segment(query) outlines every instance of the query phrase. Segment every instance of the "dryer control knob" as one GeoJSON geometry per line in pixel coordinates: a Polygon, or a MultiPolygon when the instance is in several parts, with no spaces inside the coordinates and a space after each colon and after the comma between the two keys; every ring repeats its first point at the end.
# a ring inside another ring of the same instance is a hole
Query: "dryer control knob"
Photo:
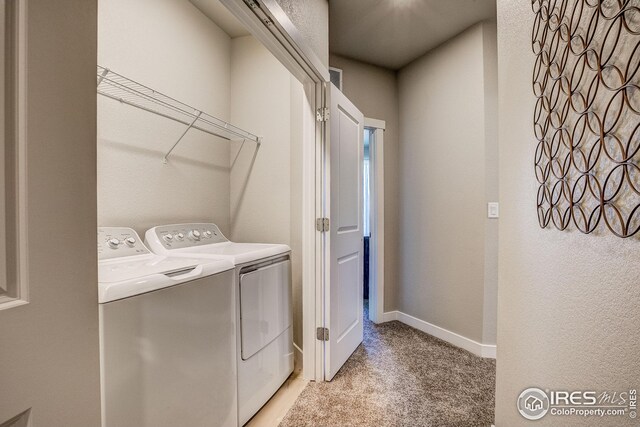
{"type": "Polygon", "coordinates": [[[133,247],[136,243],[136,239],[132,237],[127,237],[129,238],[125,239],[125,242],[128,246],[133,247]]]}
{"type": "Polygon", "coordinates": [[[184,235],[183,233],[178,233],[176,236],[179,240],[183,240],[184,239],[184,235]]]}
{"type": "Polygon", "coordinates": [[[167,234],[163,236],[164,240],[168,242],[171,242],[173,239],[173,235],[169,234],[167,234]]]}
{"type": "Polygon", "coordinates": [[[198,240],[200,240],[201,236],[201,235],[200,231],[196,230],[192,230],[190,233],[190,235],[193,239],[198,240]]]}
{"type": "Polygon", "coordinates": [[[120,243],[120,242],[118,239],[114,238],[108,240],[108,245],[113,249],[117,249],[120,243]]]}
{"type": "Polygon", "coordinates": [[[206,230],[208,231],[205,231],[205,237],[210,238],[212,237],[212,232],[210,230],[206,230]]]}

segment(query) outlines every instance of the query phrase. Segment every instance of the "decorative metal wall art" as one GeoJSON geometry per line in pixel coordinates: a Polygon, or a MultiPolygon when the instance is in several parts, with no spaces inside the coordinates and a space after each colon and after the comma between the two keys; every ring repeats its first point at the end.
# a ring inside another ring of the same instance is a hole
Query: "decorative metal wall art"
{"type": "Polygon", "coordinates": [[[533,89],[536,99],[533,124],[537,147],[535,153],[535,174],[538,182],[537,209],[540,226],[545,228],[551,224],[561,231],[573,224],[582,233],[591,233],[605,225],[611,232],[620,237],[631,237],[640,230],[640,30],[640,0],[531,0],[535,16],[532,35],[532,48],[536,57],[533,72],[533,89]]]}

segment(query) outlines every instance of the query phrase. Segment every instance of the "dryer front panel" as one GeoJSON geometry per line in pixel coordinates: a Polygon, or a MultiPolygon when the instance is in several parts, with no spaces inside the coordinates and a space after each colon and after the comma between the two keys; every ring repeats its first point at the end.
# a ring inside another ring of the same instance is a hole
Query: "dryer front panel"
{"type": "Polygon", "coordinates": [[[243,360],[247,360],[273,341],[291,326],[292,322],[291,297],[290,260],[285,260],[244,273],[239,275],[240,289],[241,345],[241,355],[243,360]]]}

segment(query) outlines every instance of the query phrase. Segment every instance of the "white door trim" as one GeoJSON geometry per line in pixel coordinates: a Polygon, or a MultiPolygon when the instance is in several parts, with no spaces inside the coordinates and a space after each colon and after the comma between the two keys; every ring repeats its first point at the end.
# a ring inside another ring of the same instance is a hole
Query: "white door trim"
{"type": "MultiPolygon", "coordinates": [[[[315,113],[311,119],[315,125],[315,141],[306,141],[304,150],[309,152],[304,160],[309,170],[305,175],[306,184],[303,188],[307,191],[303,194],[305,213],[302,223],[306,225],[303,242],[303,377],[308,380],[319,381],[324,381],[324,346],[322,341],[316,339],[316,329],[324,323],[323,297],[325,274],[325,260],[328,249],[328,244],[324,233],[318,232],[315,227],[315,218],[326,217],[324,204],[325,196],[325,185],[326,133],[326,123],[316,122],[315,113]]],[[[315,85],[315,106],[322,109],[326,102],[326,89],[324,83],[315,85]]]]}
{"type": "Polygon", "coordinates": [[[275,0],[254,0],[251,7],[242,0],[220,0],[245,26],[304,86],[310,105],[304,112],[303,169],[302,269],[303,339],[302,343],[303,357],[303,378],[320,382],[324,379],[323,348],[322,343],[316,339],[316,327],[323,325],[322,298],[324,274],[323,267],[327,249],[322,233],[316,232],[314,219],[324,216],[323,198],[325,185],[325,123],[316,122],[316,111],[326,105],[325,95],[326,85],[329,81],[328,67],[324,66],[302,35],[275,0]]]}
{"type": "Polygon", "coordinates": [[[364,122],[365,128],[379,129],[384,131],[386,128],[386,123],[384,120],[369,118],[365,117],[364,122]]]}
{"type": "Polygon", "coordinates": [[[374,136],[370,143],[369,151],[370,155],[370,210],[371,214],[370,221],[371,236],[370,240],[369,296],[369,319],[376,324],[384,322],[384,267],[385,263],[384,238],[384,131],[386,124],[384,120],[365,118],[365,129],[374,129],[374,136]]]}

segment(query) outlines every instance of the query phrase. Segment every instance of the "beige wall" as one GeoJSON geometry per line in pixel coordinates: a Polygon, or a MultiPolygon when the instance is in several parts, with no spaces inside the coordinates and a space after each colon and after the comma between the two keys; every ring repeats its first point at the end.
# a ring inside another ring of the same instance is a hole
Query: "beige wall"
{"type": "MultiPolygon", "coordinates": [[[[185,126],[101,96],[98,100],[98,224],[102,226],[133,226],[139,233],[154,225],[173,222],[212,221],[218,224],[224,233],[229,233],[229,142],[196,130],[189,132],[175,150],[166,165],[160,161],[184,130],[185,126]]],[[[230,37],[203,15],[189,2],[177,0],[104,0],[99,2],[98,39],[98,63],[141,83],[224,120],[229,120],[230,96],[230,66],[231,42],[230,37]]]]}
{"type": "Polygon", "coordinates": [[[231,121],[241,127],[251,128],[253,132],[264,137],[263,144],[232,142],[230,151],[231,179],[231,239],[241,241],[287,242],[289,238],[290,218],[290,96],[290,74],[259,41],[250,36],[232,39],[231,72],[231,121]]]}
{"type": "Polygon", "coordinates": [[[400,160],[399,177],[400,199],[400,247],[398,255],[400,262],[399,310],[405,313],[478,342],[491,344],[492,334],[484,330],[485,279],[491,279],[491,275],[485,275],[487,268],[495,268],[495,259],[487,258],[487,251],[496,250],[495,235],[486,230],[494,226],[487,223],[486,206],[488,199],[487,161],[488,149],[485,138],[492,133],[486,129],[486,117],[485,71],[485,35],[487,24],[476,25],[399,71],[400,160]]]}
{"type": "MultiPolygon", "coordinates": [[[[483,47],[484,59],[483,63],[484,93],[485,151],[485,196],[487,201],[499,202],[499,169],[498,146],[498,80],[497,47],[497,31],[495,19],[483,23],[483,47]]],[[[498,236],[499,220],[488,218],[485,222],[484,273],[483,331],[483,344],[495,344],[497,331],[498,260],[498,236]]]]}
{"type": "Polygon", "coordinates": [[[293,311],[293,343],[303,350],[303,297],[302,259],[303,211],[303,149],[305,126],[304,116],[308,102],[303,85],[291,75],[290,80],[290,112],[291,128],[290,140],[291,144],[290,159],[290,232],[289,245],[292,250],[292,289],[293,311]]]}
{"type": "Polygon", "coordinates": [[[329,60],[329,25],[328,21],[329,11],[329,5],[327,0],[276,0],[279,5],[287,14],[289,18],[302,34],[306,41],[324,65],[328,68],[329,60]]]}
{"type": "Polygon", "coordinates": [[[399,211],[398,196],[398,162],[399,140],[398,94],[396,76],[396,72],[379,67],[335,55],[330,55],[330,66],[343,69],[343,92],[367,118],[386,120],[386,129],[384,135],[385,201],[385,279],[384,311],[392,311],[397,309],[398,281],[399,281],[397,252],[398,246],[398,215],[399,211]]]}
{"type": "Polygon", "coordinates": [[[302,101],[303,93],[302,86],[276,58],[258,41],[250,36],[232,39],[231,53],[231,120],[235,124],[246,127],[264,138],[262,144],[234,142],[231,146],[230,161],[231,166],[230,195],[231,240],[242,242],[268,242],[289,244],[293,250],[292,258],[294,319],[294,342],[302,349],[302,328],[301,215],[301,187],[302,101]]]}
{"type": "MultiPolygon", "coordinates": [[[[638,251],[638,238],[620,239],[607,232],[589,236],[573,231],[543,230],[539,227],[535,208],[537,185],[533,169],[535,142],[532,126],[534,103],[531,80],[534,58],[531,48],[531,28],[534,18],[530,3],[507,0],[498,0],[500,185],[501,212],[498,317],[498,348],[496,410],[496,427],[513,427],[528,425],[516,410],[517,395],[524,389],[533,386],[552,389],[573,390],[623,390],[640,385],[639,357],[640,351],[640,297],[638,251]]],[[[628,417],[598,419],[598,426],[615,426],[638,425],[628,417]]],[[[582,426],[589,423],[579,417],[564,417],[561,421],[562,426],[582,426]]],[[[547,416],[534,424],[541,426],[558,426],[558,418],[547,416]]]]}

